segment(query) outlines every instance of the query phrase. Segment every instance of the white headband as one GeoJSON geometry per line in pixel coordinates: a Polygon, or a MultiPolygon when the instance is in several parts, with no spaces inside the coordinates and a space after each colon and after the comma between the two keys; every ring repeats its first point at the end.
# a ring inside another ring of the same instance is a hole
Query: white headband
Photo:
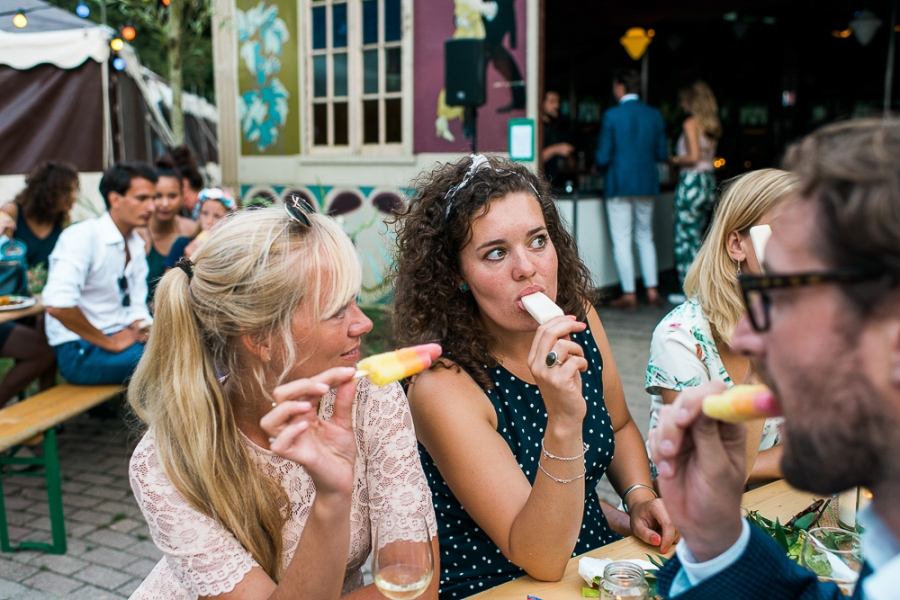
{"type": "Polygon", "coordinates": [[[486,156],[481,154],[475,155],[470,155],[472,162],[462,181],[449,189],[445,196],[448,201],[445,211],[445,219],[448,218],[456,194],[466,186],[474,175],[480,171],[486,169],[491,169],[497,173],[512,173],[522,178],[532,189],[540,201],[540,195],[534,185],[518,172],[501,169],[493,168],[486,156]]]}

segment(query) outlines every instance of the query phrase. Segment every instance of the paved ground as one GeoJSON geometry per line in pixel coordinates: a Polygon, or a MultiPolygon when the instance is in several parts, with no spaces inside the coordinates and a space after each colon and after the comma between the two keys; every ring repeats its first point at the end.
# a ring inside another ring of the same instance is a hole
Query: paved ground
{"type": "MultiPolygon", "coordinates": [[[[93,600],[128,597],[162,556],[149,538],[147,527],[133,499],[127,477],[128,460],[136,440],[135,435],[119,420],[101,420],[84,415],[67,423],[58,438],[69,552],[60,557],[30,550],[0,555],[0,599],[83,598],[93,600]]],[[[600,314],[610,339],[632,413],[642,432],[646,433],[650,399],[643,390],[644,371],[647,361],[651,331],[668,310],[643,307],[636,311],[602,310],[600,314]]],[[[13,543],[25,539],[44,541],[50,539],[44,479],[8,475],[2,480],[13,543]]],[[[611,500],[615,494],[606,483],[599,490],[602,497],[611,500]]]]}

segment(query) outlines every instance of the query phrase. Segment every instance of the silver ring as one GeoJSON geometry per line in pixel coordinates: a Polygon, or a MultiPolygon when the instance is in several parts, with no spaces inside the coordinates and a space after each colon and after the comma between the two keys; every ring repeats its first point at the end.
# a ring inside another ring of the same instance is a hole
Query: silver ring
{"type": "Polygon", "coordinates": [[[551,368],[559,364],[560,364],[559,357],[555,351],[550,351],[546,357],[545,362],[548,368],[551,368]]]}
{"type": "Polygon", "coordinates": [[[268,440],[270,444],[274,443],[276,440],[276,438],[274,437],[269,437],[268,440]]]}

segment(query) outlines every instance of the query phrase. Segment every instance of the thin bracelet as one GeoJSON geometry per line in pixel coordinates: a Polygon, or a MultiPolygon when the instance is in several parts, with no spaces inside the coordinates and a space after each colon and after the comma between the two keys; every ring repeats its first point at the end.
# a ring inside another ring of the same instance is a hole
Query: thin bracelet
{"type": "Polygon", "coordinates": [[[582,473],[572,478],[568,479],[561,479],[554,476],[544,469],[544,468],[540,461],[539,461],[538,465],[540,470],[548,477],[555,481],[559,483],[566,484],[573,482],[577,480],[586,476],[586,466],[582,473]]]}
{"type": "Polygon", "coordinates": [[[589,449],[589,445],[583,442],[583,451],[581,454],[571,457],[562,457],[554,455],[547,451],[544,445],[544,441],[542,438],[541,443],[542,453],[545,458],[563,461],[572,461],[584,457],[589,449]]]}
{"type": "Polygon", "coordinates": [[[629,512],[628,506],[625,500],[630,493],[636,489],[641,488],[647,489],[653,494],[655,498],[659,498],[658,493],[650,486],[643,484],[637,483],[628,488],[622,496],[622,503],[626,513],[630,513],[629,512]]]}

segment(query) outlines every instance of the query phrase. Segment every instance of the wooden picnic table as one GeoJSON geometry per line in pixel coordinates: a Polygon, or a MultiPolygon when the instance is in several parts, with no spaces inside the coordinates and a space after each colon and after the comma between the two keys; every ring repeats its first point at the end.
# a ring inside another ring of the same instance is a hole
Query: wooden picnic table
{"type": "MultiPolygon", "coordinates": [[[[584,581],[578,573],[579,556],[570,560],[562,579],[557,582],[544,582],[525,576],[485,591],[473,597],[482,600],[525,600],[528,595],[535,596],[545,600],[580,600],[584,581]]],[[[762,516],[773,520],[777,517],[784,523],[797,513],[808,507],[815,499],[813,494],[796,490],[780,480],[744,494],[743,505],[750,510],[758,510],[762,516]]],[[[581,555],[595,558],[628,559],[647,559],[647,554],[655,555],[659,554],[659,549],[644,543],[632,536],[581,555]]]]}
{"type": "Polygon", "coordinates": [[[44,307],[41,301],[40,295],[35,295],[36,303],[33,305],[22,309],[12,310],[0,311],[0,323],[12,321],[22,318],[37,315],[44,312],[44,307]]]}

